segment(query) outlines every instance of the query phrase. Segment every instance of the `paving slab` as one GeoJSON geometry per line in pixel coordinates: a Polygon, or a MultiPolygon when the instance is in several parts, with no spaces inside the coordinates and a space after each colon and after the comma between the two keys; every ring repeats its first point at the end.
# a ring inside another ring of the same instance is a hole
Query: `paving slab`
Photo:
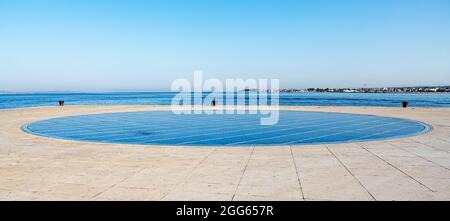
{"type": "Polygon", "coordinates": [[[450,200],[450,108],[339,107],[279,107],[283,110],[313,111],[376,115],[416,120],[432,126],[432,131],[416,136],[386,140],[337,144],[252,147],[235,146],[231,147],[169,146],[118,144],[73,141],[42,137],[22,132],[21,126],[34,121],[58,117],[88,114],[139,111],[170,110],[168,106],[79,106],[23,108],[0,111],[0,200],[260,200],[450,200]]]}

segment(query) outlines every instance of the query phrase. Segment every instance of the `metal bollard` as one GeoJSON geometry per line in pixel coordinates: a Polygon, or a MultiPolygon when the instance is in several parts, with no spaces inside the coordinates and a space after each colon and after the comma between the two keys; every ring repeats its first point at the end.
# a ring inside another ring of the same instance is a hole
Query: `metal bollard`
{"type": "Polygon", "coordinates": [[[408,102],[407,101],[403,101],[402,104],[403,108],[407,108],[408,106],[408,102]]]}

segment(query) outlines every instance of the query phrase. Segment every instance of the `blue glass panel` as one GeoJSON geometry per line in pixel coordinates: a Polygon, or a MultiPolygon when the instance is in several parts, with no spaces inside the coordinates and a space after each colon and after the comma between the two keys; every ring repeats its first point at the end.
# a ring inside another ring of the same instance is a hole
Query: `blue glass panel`
{"type": "Polygon", "coordinates": [[[168,111],[149,111],[147,112],[133,112],[98,114],[63,117],[35,122],[23,127],[25,131],[38,135],[57,138],[86,141],[116,143],[168,145],[202,145],[211,146],[222,145],[237,146],[310,144],[333,143],[375,140],[409,136],[425,132],[431,129],[427,125],[417,122],[403,119],[363,115],[335,113],[291,111],[280,111],[280,118],[277,124],[269,126],[260,125],[260,119],[264,116],[257,114],[188,114],[178,115],[168,111]]]}

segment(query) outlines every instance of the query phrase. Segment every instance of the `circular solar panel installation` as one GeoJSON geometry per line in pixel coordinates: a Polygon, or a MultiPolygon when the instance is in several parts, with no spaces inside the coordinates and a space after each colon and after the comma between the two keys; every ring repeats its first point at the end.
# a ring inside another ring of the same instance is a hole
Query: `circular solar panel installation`
{"type": "Polygon", "coordinates": [[[317,112],[287,111],[280,111],[278,124],[272,125],[260,125],[260,119],[268,116],[257,114],[175,114],[170,111],[148,111],[144,112],[128,112],[97,114],[63,117],[39,121],[23,126],[23,130],[33,134],[55,138],[84,141],[131,144],[167,145],[206,146],[250,146],[291,145],[336,143],[379,140],[416,135],[428,131],[430,127],[422,123],[403,119],[366,115],[317,112]]]}

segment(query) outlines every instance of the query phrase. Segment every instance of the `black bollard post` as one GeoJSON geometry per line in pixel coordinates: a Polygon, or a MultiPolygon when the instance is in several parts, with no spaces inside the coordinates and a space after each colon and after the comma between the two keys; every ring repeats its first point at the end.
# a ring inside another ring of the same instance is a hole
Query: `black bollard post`
{"type": "Polygon", "coordinates": [[[407,108],[408,106],[408,102],[407,101],[403,101],[402,104],[403,108],[407,108]]]}

